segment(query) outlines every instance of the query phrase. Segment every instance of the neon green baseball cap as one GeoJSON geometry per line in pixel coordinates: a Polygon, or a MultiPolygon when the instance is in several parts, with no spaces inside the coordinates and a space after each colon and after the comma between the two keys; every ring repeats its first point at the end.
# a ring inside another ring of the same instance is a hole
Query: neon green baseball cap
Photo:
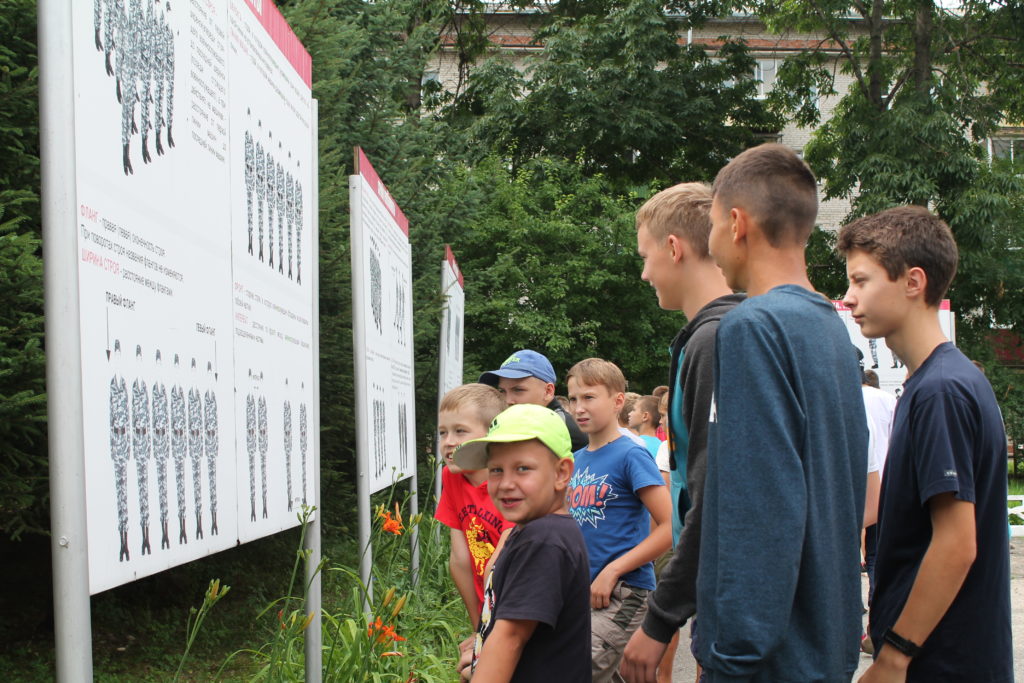
{"type": "Polygon", "coordinates": [[[569,432],[563,419],[555,412],[545,407],[532,404],[517,404],[511,406],[497,416],[493,421],[486,437],[468,441],[460,446],[452,456],[457,466],[466,470],[483,470],[487,464],[489,443],[510,443],[538,439],[559,458],[573,459],[569,432]]]}

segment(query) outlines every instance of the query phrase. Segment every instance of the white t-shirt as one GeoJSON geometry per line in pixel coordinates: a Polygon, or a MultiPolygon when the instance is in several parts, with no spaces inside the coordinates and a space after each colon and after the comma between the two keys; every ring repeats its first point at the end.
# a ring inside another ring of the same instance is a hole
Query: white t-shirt
{"type": "Polygon", "coordinates": [[[660,471],[665,472],[671,472],[670,463],[670,455],[667,441],[663,441],[659,447],[656,456],[656,463],[660,471]]]}
{"type": "Polygon", "coordinates": [[[867,385],[862,385],[863,394],[869,429],[869,471],[875,471],[884,472],[885,463],[896,403],[896,399],[889,393],[867,385]],[[871,462],[873,458],[877,463],[876,469],[871,469],[871,462]]]}

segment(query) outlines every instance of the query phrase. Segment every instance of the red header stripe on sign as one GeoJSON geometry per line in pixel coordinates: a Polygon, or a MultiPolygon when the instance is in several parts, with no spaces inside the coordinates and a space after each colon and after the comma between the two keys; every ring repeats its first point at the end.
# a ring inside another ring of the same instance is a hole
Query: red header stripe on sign
{"type": "Polygon", "coordinates": [[[245,4],[248,6],[286,58],[292,65],[307,87],[312,88],[311,57],[290,27],[272,0],[245,0],[245,4]]]}
{"type": "Polygon", "coordinates": [[[372,166],[361,147],[356,147],[356,173],[364,178],[372,189],[395,220],[402,231],[408,238],[409,232],[409,225],[408,220],[400,208],[394,200],[372,166]]]}
{"type": "Polygon", "coordinates": [[[446,260],[456,275],[460,287],[464,289],[464,280],[463,275],[459,267],[449,244],[445,244],[445,256],[446,260]]]}

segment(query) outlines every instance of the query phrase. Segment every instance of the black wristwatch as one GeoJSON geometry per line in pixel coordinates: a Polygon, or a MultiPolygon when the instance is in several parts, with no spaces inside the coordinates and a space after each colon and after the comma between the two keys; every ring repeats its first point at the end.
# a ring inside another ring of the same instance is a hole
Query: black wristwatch
{"type": "Polygon", "coordinates": [[[896,633],[892,628],[888,628],[883,635],[883,641],[908,657],[913,658],[919,654],[921,650],[920,646],[896,633]]]}

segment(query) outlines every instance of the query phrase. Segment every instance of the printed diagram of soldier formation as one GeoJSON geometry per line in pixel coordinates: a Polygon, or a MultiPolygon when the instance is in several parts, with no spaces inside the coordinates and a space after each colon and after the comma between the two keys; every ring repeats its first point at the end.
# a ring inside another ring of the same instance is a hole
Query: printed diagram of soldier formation
{"type": "MultiPolygon", "coordinates": [[[[250,370],[249,377],[252,388],[246,397],[246,443],[248,459],[248,477],[250,493],[250,522],[257,522],[257,473],[260,481],[261,518],[268,519],[268,453],[271,448],[267,399],[262,388],[264,377],[262,372],[256,373],[250,370]]],[[[293,468],[292,455],[294,444],[292,402],[287,396],[283,402],[282,417],[282,450],[284,457],[287,509],[293,511],[293,468]]],[[[307,471],[308,437],[308,410],[305,402],[300,402],[298,408],[298,444],[302,490],[301,499],[303,505],[307,505],[308,477],[307,471]]],[[[289,381],[285,380],[285,395],[289,390],[289,381]]],[[[304,382],[300,387],[304,391],[304,382]]]]}
{"type": "Polygon", "coordinates": [[[152,554],[150,535],[150,473],[155,465],[160,515],[161,549],[169,549],[171,545],[169,528],[170,506],[168,491],[168,460],[173,459],[176,489],[178,544],[188,543],[187,516],[190,501],[195,517],[195,538],[203,538],[203,466],[205,462],[208,477],[209,533],[217,536],[217,462],[219,454],[219,440],[216,377],[212,363],[208,362],[205,373],[198,372],[194,357],[188,372],[182,369],[179,356],[175,353],[172,372],[165,372],[161,350],[146,354],[140,344],[136,346],[130,398],[122,362],[121,340],[114,340],[112,360],[115,369],[110,384],[110,451],[113,464],[117,505],[117,525],[120,542],[119,561],[130,561],[128,479],[129,460],[134,459],[137,484],[138,519],[141,533],[140,555],[152,554]],[[186,498],[186,466],[191,465],[193,489],[192,500],[186,498]],[[169,393],[164,379],[173,376],[169,393]]]}
{"type": "Polygon", "coordinates": [[[171,2],[162,0],[94,0],[94,37],[96,49],[103,53],[104,69],[115,81],[114,95],[121,108],[121,137],[123,170],[126,175],[134,174],[130,146],[135,135],[141,136],[141,159],[147,164],[153,161],[149,148],[150,135],[152,131],[156,153],[162,156],[165,152],[161,137],[165,136],[168,147],[175,147],[173,135],[175,67],[174,33],[171,27],[171,2]],[[136,108],[140,116],[136,120],[136,108]]]}
{"type": "Polygon", "coordinates": [[[299,180],[300,162],[292,160],[292,152],[285,150],[282,142],[274,139],[273,131],[265,130],[261,119],[253,125],[251,108],[248,112],[250,119],[244,138],[244,173],[247,207],[248,253],[289,279],[301,285],[302,277],[301,269],[304,204],[301,184],[299,180]]]}

